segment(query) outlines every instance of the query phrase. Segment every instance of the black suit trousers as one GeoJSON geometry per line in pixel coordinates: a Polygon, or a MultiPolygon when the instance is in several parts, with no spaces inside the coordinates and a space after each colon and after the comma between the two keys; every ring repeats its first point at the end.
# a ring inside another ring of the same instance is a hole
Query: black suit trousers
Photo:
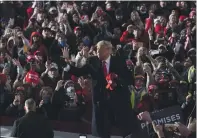
{"type": "Polygon", "coordinates": [[[115,95],[110,96],[110,98],[104,102],[98,102],[93,104],[92,130],[92,134],[95,136],[97,136],[103,138],[110,138],[110,132],[112,125],[115,125],[120,129],[121,133],[122,136],[125,137],[131,134],[137,138],[141,138],[140,133],[141,135],[139,122],[137,119],[129,104],[129,102],[122,101],[121,98],[121,96],[119,100],[116,99],[118,98],[113,98],[113,96],[116,97],[118,96],[114,94],[115,95]]]}

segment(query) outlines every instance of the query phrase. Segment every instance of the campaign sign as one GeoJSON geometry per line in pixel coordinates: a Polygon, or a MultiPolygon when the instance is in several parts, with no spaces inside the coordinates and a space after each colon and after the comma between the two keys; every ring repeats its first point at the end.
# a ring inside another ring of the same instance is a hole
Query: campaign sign
{"type": "MultiPolygon", "coordinates": [[[[171,107],[159,110],[153,111],[155,112],[150,113],[152,119],[155,124],[172,124],[176,122],[180,122],[183,123],[183,119],[182,112],[180,106],[173,106],[171,107]]],[[[150,136],[153,135],[154,131],[152,128],[152,125],[147,125],[146,122],[141,122],[141,127],[144,133],[145,133],[150,136]]]]}

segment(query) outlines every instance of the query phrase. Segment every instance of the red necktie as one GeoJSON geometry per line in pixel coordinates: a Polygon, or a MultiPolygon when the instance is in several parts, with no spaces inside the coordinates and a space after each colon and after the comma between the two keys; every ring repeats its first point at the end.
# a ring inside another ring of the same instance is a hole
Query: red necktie
{"type": "Polygon", "coordinates": [[[106,62],[104,61],[102,61],[102,65],[105,78],[107,75],[107,71],[106,62]]]}

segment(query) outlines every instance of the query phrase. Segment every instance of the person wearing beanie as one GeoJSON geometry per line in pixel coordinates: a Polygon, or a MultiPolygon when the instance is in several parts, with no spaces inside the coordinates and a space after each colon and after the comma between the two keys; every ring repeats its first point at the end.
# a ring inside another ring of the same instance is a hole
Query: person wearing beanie
{"type": "Polygon", "coordinates": [[[60,74],[59,73],[59,69],[57,64],[53,62],[50,63],[50,61],[47,61],[45,64],[46,70],[42,73],[41,78],[44,84],[45,85],[49,86],[53,89],[51,90],[55,90],[56,85],[57,83],[61,78],[60,74]]]}
{"type": "Polygon", "coordinates": [[[39,99],[39,93],[42,83],[42,82],[38,73],[35,71],[34,70],[32,67],[27,73],[24,78],[23,81],[24,85],[25,84],[31,85],[30,86],[32,90],[29,94],[28,98],[32,98],[36,101],[40,100],[39,99]]]}
{"type": "Polygon", "coordinates": [[[31,35],[30,42],[31,48],[30,46],[30,51],[29,51],[33,56],[34,52],[39,51],[40,51],[41,56],[43,57],[43,61],[45,61],[47,59],[48,53],[48,52],[45,45],[42,43],[41,34],[38,32],[33,32],[31,35]]]}
{"type": "MultiPolygon", "coordinates": [[[[196,69],[196,2],[174,1],[166,1],[162,0],[149,2],[141,1],[112,1],[108,0],[104,1],[38,1],[28,2],[18,1],[0,1],[0,8],[0,39],[0,115],[6,116],[6,107],[7,109],[7,115],[20,117],[24,112],[24,102],[22,93],[25,92],[25,99],[32,98],[34,99],[38,108],[45,111],[41,113],[48,116],[49,120],[65,120],[71,123],[62,129],[63,122],[59,122],[58,127],[65,131],[73,125],[74,121],[81,121],[81,125],[92,125],[92,135],[101,138],[108,138],[114,135],[121,136],[125,138],[135,137],[140,138],[151,137],[153,133],[145,130],[149,128],[144,123],[140,122],[136,116],[137,112],[146,111],[153,112],[157,110],[174,106],[179,107],[190,98],[194,99],[192,105],[195,103],[196,69]],[[81,116],[86,109],[88,116],[81,116]],[[120,131],[114,131],[111,127],[117,127],[120,131]],[[145,132],[147,136],[141,136],[141,130],[145,132]],[[131,85],[131,90],[127,87],[131,85]]],[[[187,114],[191,114],[192,108],[185,106],[187,114]]],[[[90,132],[89,127],[84,127],[84,133],[90,132]]],[[[163,123],[169,122],[164,119],[163,123]]],[[[151,116],[154,121],[156,119],[151,116]]]]}
{"type": "Polygon", "coordinates": [[[76,26],[73,31],[74,31],[74,33],[76,37],[76,44],[78,47],[81,41],[82,43],[82,28],[80,26],[76,26]]]}
{"type": "Polygon", "coordinates": [[[36,85],[34,86],[38,85],[40,80],[39,81],[39,77],[38,73],[32,70],[31,70],[26,74],[24,82],[25,81],[27,83],[31,84],[32,85],[36,85]]]}
{"type": "Polygon", "coordinates": [[[187,17],[187,16],[182,15],[180,16],[179,17],[179,22],[183,22],[187,17]]]}
{"type": "Polygon", "coordinates": [[[141,101],[142,100],[144,95],[146,95],[147,91],[145,81],[143,80],[145,80],[144,76],[140,75],[137,75],[136,77],[135,75],[135,79],[134,86],[131,85],[129,88],[130,92],[131,103],[132,109],[134,109],[137,114],[139,113],[138,106],[141,101]]]}
{"type": "Polygon", "coordinates": [[[82,88],[76,83],[71,80],[67,80],[67,81],[60,80],[57,84],[57,87],[56,87],[52,102],[56,108],[59,113],[59,114],[58,118],[61,120],[68,120],[79,121],[81,117],[84,112],[85,106],[85,102],[83,96],[82,88]]]}

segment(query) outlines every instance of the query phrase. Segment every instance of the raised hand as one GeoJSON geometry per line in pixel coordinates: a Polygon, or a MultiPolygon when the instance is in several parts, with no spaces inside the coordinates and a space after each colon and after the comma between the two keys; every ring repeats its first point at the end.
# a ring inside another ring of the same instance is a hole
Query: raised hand
{"type": "Polygon", "coordinates": [[[51,63],[49,59],[48,61],[46,61],[45,65],[46,71],[45,69],[45,73],[49,73],[48,72],[51,68],[51,63]]]}
{"type": "Polygon", "coordinates": [[[37,7],[35,7],[34,10],[33,15],[35,15],[39,12],[39,8],[37,7]]]}
{"type": "Polygon", "coordinates": [[[91,55],[95,55],[95,49],[94,51],[95,46],[91,46],[91,47],[88,53],[91,55]]]}
{"type": "Polygon", "coordinates": [[[187,127],[190,131],[195,132],[196,130],[196,118],[191,119],[193,118],[191,117],[190,116],[188,126],[187,127]]]}
{"type": "Polygon", "coordinates": [[[144,111],[146,112],[142,112],[137,116],[139,120],[147,121],[147,122],[151,123],[152,121],[150,114],[148,111],[144,111]]]}
{"type": "Polygon", "coordinates": [[[167,60],[166,59],[166,64],[169,69],[172,69],[173,67],[172,63],[171,63],[167,60]]]}
{"type": "Polygon", "coordinates": [[[62,86],[63,88],[64,83],[63,79],[62,81],[61,79],[59,82],[58,80],[55,90],[58,91],[62,86]]]}
{"type": "Polygon", "coordinates": [[[16,66],[21,67],[20,61],[17,59],[12,59],[13,64],[16,66]]]}
{"type": "Polygon", "coordinates": [[[146,73],[151,73],[151,69],[149,65],[146,63],[143,65],[143,71],[146,73]]]}
{"type": "Polygon", "coordinates": [[[42,99],[39,104],[39,108],[40,106],[41,108],[44,103],[44,101],[42,99]]]}
{"type": "Polygon", "coordinates": [[[71,60],[72,62],[76,62],[75,55],[73,53],[71,56],[71,60]]]}
{"type": "Polygon", "coordinates": [[[80,77],[78,80],[78,82],[82,88],[85,88],[85,82],[84,78],[80,77]]]}
{"type": "Polygon", "coordinates": [[[189,136],[191,132],[191,131],[187,128],[188,127],[179,122],[175,122],[175,125],[178,129],[181,136],[185,136],[185,137],[189,136]]]}
{"type": "Polygon", "coordinates": [[[68,60],[69,58],[69,48],[67,47],[66,47],[62,48],[63,59],[64,58],[68,60]]]}
{"type": "Polygon", "coordinates": [[[157,125],[153,122],[152,121],[152,125],[155,132],[158,136],[159,138],[164,137],[163,128],[163,126],[161,125],[157,125]]]}
{"type": "Polygon", "coordinates": [[[81,51],[82,55],[87,58],[88,57],[89,49],[88,47],[83,47],[81,51]]]}

